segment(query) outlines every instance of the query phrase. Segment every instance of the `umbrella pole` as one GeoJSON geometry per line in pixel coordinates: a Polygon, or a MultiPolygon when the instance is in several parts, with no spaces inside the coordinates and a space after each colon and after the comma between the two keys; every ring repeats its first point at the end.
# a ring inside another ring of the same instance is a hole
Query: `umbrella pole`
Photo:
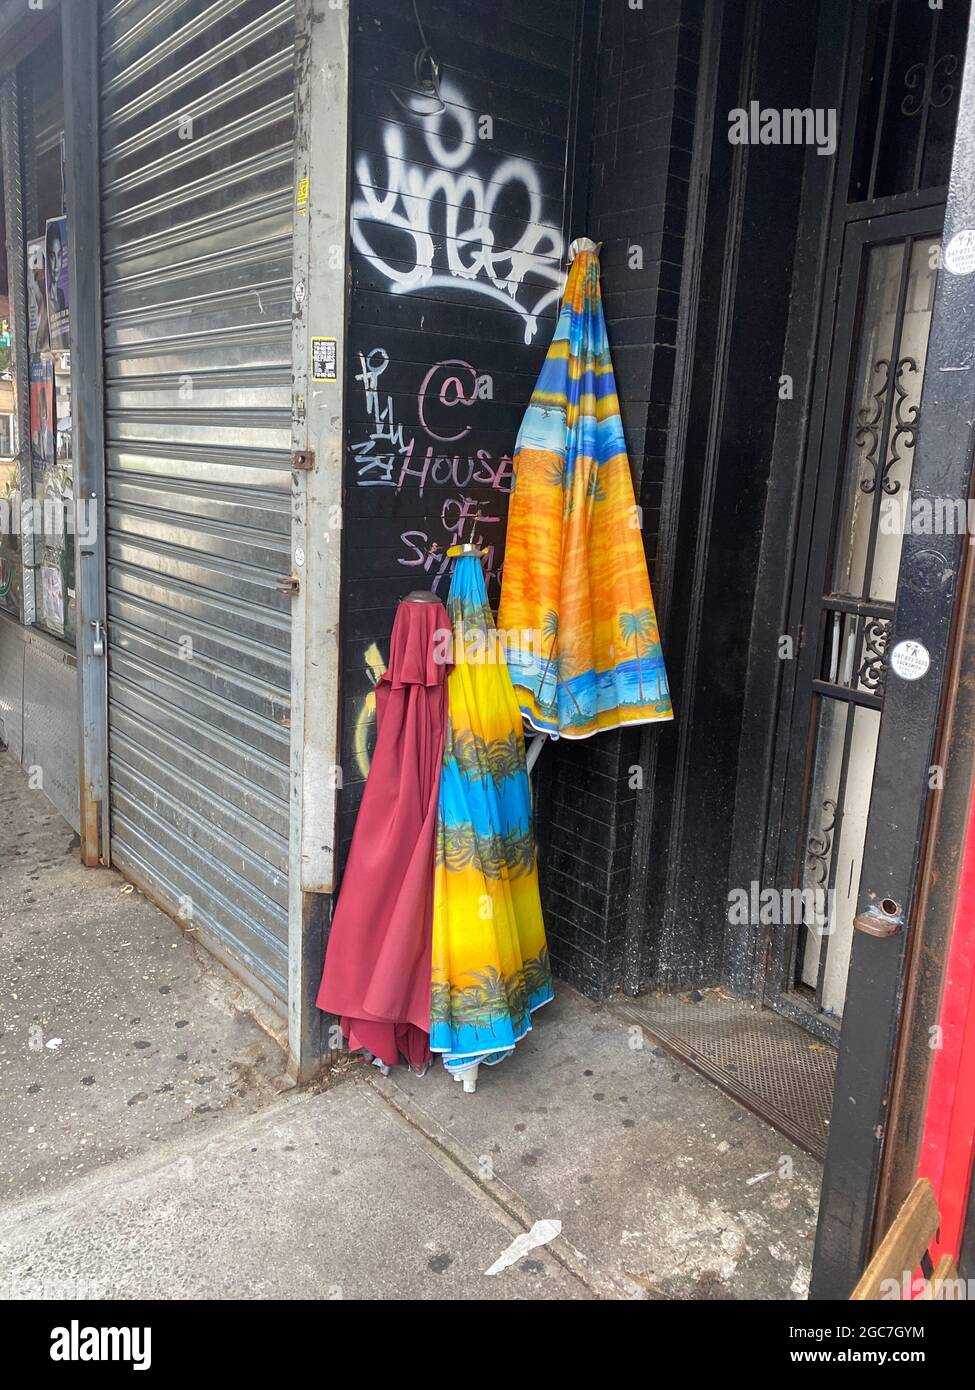
{"type": "Polygon", "coordinates": [[[543,733],[536,733],[532,738],[526,752],[526,770],[530,774],[538,758],[544,743],[548,742],[549,736],[543,733]]]}

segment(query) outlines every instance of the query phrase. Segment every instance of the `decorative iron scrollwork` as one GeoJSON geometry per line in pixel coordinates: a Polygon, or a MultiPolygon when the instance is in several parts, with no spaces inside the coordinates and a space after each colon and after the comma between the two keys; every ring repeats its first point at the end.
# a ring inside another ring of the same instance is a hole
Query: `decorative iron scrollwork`
{"type": "Polygon", "coordinates": [[[891,623],[889,619],[870,616],[865,619],[863,657],[858,673],[858,681],[861,686],[874,693],[881,693],[885,682],[886,670],[885,658],[891,623]]]}
{"type": "Polygon", "coordinates": [[[902,375],[906,370],[918,374],[917,361],[911,357],[904,357],[897,364],[894,383],[896,398],[894,413],[895,428],[891,440],[888,460],[884,466],[881,484],[883,491],[889,495],[894,495],[900,490],[901,482],[889,479],[889,475],[894,466],[901,461],[900,448],[913,449],[916,441],[916,424],[920,404],[913,403],[905,407],[904,403],[909,400],[910,392],[903,386],[902,375]]]}
{"type": "Polygon", "coordinates": [[[926,102],[932,108],[939,109],[948,105],[955,95],[955,85],[948,80],[957,70],[958,60],[955,54],[944,54],[932,65],[922,61],[911,65],[904,74],[904,84],[909,90],[900,103],[901,112],[909,118],[919,115],[926,102]]]}
{"type": "Polygon", "coordinates": [[[808,834],[806,852],[806,866],[819,887],[823,887],[827,884],[837,809],[837,802],[827,798],[822,804],[825,815],[825,822],[818,831],[814,831],[808,834]]]}
{"type": "Polygon", "coordinates": [[[932,71],[932,80],[929,100],[932,107],[939,109],[949,104],[955,94],[956,89],[954,83],[949,83],[946,79],[954,75],[958,66],[958,59],[956,54],[946,54],[937,60],[932,71]],[[943,80],[936,99],[935,94],[936,85],[942,78],[943,80]]]}
{"type": "Polygon", "coordinates": [[[918,365],[914,357],[906,356],[898,361],[893,373],[895,397],[894,414],[894,427],[887,458],[881,471],[879,465],[880,426],[885,400],[891,380],[890,361],[884,357],[874,364],[873,373],[884,372],[882,384],[872,398],[872,407],[862,407],[859,414],[860,422],[855,434],[856,444],[861,448],[869,442],[863,461],[872,470],[860,480],[860,489],[867,494],[875,493],[879,480],[882,491],[890,496],[900,492],[901,482],[890,477],[892,469],[902,460],[901,449],[908,450],[915,446],[919,403],[904,404],[910,400],[911,391],[903,385],[904,372],[918,373],[918,365]]]}
{"type": "Polygon", "coordinates": [[[872,395],[871,404],[861,407],[858,413],[859,423],[854,436],[857,447],[866,450],[863,461],[873,472],[861,479],[860,488],[867,493],[873,492],[876,486],[876,477],[879,461],[880,428],[884,411],[884,404],[890,380],[890,359],[883,358],[874,363],[872,375],[883,374],[879,387],[872,395]]]}

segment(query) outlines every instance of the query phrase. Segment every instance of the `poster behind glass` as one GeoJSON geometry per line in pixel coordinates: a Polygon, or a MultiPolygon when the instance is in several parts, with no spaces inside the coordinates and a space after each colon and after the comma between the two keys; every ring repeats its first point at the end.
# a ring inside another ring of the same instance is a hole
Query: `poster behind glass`
{"type": "Polygon", "coordinates": [[[0,165],[0,608],[22,621],[22,561],[19,524],[21,509],[19,450],[16,393],[12,356],[13,346],[8,274],[5,202],[3,195],[3,173],[0,165]]]}
{"type": "Polygon", "coordinates": [[[60,73],[60,55],[38,53],[30,59],[35,115],[36,214],[26,244],[30,401],[30,444],[36,529],[35,552],[36,565],[35,602],[38,625],[72,642],[75,636],[75,519],[71,447],[70,298],[68,255],[70,229],[65,206],[63,154],[63,93],[50,80],[51,72],[60,73]]]}

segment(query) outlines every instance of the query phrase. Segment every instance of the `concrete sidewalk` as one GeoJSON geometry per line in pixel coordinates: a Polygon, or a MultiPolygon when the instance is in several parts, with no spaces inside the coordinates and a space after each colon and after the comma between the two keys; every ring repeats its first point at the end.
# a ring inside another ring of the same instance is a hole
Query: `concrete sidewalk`
{"type": "Polygon", "coordinates": [[[0,756],[0,1297],[553,1299],[802,1298],[808,1281],[819,1165],[682,1064],[666,1056],[609,1006],[596,1006],[563,987],[512,1059],[483,1073],[470,1097],[437,1066],[422,1080],[344,1060],[319,1088],[288,1090],[273,1024],[240,986],[158,910],[111,872],[82,869],[69,831],[10,759],[0,756]],[[536,1222],[561,1223],[561,1232],[495,1274],[485,1272],[536,1222]]]}
{"type": "Polygon", "coordinates": [[[261,1114],[222,1123],[185,1144],[169,1141],[161,1151],[103,1169],[55,1194],[0,1210],[0,1294],[1,1298],[322,1299],[586,1299],[593,1295],[544,1248],[495,1277],[484,1274],[523,1229],[434,1145],[417,1136],[370,1086],[347,1082],[324,1094],[298,1094],[270,1105],[261,1114]]]}
{"type": "Polygon", "coordinates": [[[819,1164],[700,1076],[656,1047],[629,1021],[557,984],[558,998],[537,1015],[535,1030],[502,1065],[481,1071],[476,1094],[470,1097],[438,1067],[420,1080],[402,1068],[373,1084],[423,1133],[444,1146],[472,1175],[485,1174],[485,1187],[526,1225],[539,1218],[561,1220],[566,1259],[603,1296],[627,1297],[783,1299],[806,1296],[821,1176],[819,1164]]]}
{"type": "Polygon", "coordinates": [[[113,871],[82,867],[76,836],[8,754],[0,753],[0,1198],[9,1199],[35,1192],[209,1125],[227,1113],[257,1108],[275,1097],[286,1059],[274,1039],[258,1024],[260,1005],[164,914],[113,871]]]}

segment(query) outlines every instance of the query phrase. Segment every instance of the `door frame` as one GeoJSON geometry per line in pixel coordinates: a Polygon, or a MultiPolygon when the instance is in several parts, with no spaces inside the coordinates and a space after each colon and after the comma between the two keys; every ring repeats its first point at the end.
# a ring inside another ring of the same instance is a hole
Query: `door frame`
{"type": "MultiPolygon", "coordinates": [[[[793,396],[787,404],[780,402],[776,420],[750,633],[732,847],[728,873],[728,884],[775,884],[786,781],[788,738],[796,689],[796,663],[780,657],[782,635],[798,641],[793,595],[804,593],[808,548],[800,539],[811,530],[806,513],[811,491],[804,487],[796,459],[819,457],[824,389],[820,345],[832,342],[840,266],[835,227],[842,217],[845,188],[843,175],[851,163],[859,84],[847,78],[862,65],[867,29],[867,6],[850,7],[844,0],[820,0],[810,107],[839,110],[840,144],[833,159],[807,154],[796,231],[792,301],[785,334],[782,369],[791,375],[793,396]]],[[[762,999],[768,967],[768,931],[751,920],[730,932],[725,949],[725,981],[734,994],[762,999]]]]}
{"type": "MultiPolygon", "coordinates": [[[[941,235],[944,208],[937,204],[846,221],[838,234],[838,293],[831,331],[820,343],[817,377],[823,384],[817,433],[804,458],[801,545],[787,631],[799,634],[795,661],[793,702],[783,713],[782,745],[786,763],[781,817],[776,838],[777,858],[774,882],[783,891],[799,887],[814,751],[813,714],[819,692],[813,684],[821,652],[827,572],[832,559],[848,450],[852,396],[851,376],[858,353],[867,260],[873,247],[941,235]]],[[[766,943],[762,1001],[824,1041],[838,1043],[841,1023],[827,1016],[792,987],[800,930],[795,924],[788,930],[773,928],[766,943]]],[[[895,605],[863,600],[859,607],[889,608],[892,617],[895,605]]],[[[848,702],[881,709],[883,705],[864,697],[848,702]]]]}
{"type": "MultiPolygon", "coordinates": [[[[730,883],[748,883],[758,866],[761,885],[780,886],[786,845],[794,852],[799,820],[787,801],[793,732],[808,732],[808,709],[803,719],[798,660],[781,660],[775,635],[788,635],[798,653],[812,547],[817,480],[804,481],[795,460],[822,460],[832,345],[837,339],[844,248],[854,227],[897,213],[929,218],[934,208],[942,221],[948,190],[942,187],[857,205],[847,203],[846,192],[853,162],[860,91],[859,75],[867,45],[869,6],[850,7],[839,0],[822,0],[813,106],[838,107],[840,142],[834,161],[809,154],[797,236],[795,301],[788,326],[784,370],[796,365],[795,400],[779,415],[774,446],[759,585],[756,590],[753,647],[760,629],[763,646],[749,660],[746,727],[765,731],[743,770],[737,805],[730,883]]],[[[764,1000],[775,952],[768,928],[751,926],[749,940],[730,950],[729,987],[764,1000]]],[[[776,1009],[830,1044],[837,1042],[837,1027],[798,1000],[779,996],[776,1009]]]]}
{"type": "Polygon", "coordinates": [[[337,876],[337,825],[341,779],[339,705],[340,680],[343,480],[348,299],[351,50],[349,6],[333,7],[324,0],[297,0],[295,11],[295,153],[293,226],[292,405],[292,602],[288,984],[288,1071],[300,1084],[316,1077],[339,1041],[316,1003],[337,876]],[[325,332],[333,344],[334,360],[317,376],[312,361],[316,334],[325,332]]]}
{"type": "Polygon", "coordinates": [[[75,562],[77,605],[76,645],[79,700],[80,772],[80,854],[84,865],[110,864],[107,644],[107,558],[106,554],[102,289],[100,122],[99,99],[100,63],[98,6],[65,5],[61,9],[63,78],[65,101],[65,170],[71,233],[69,240],[69,273],[74,311],[71,316],[72,408],[72,448],[75,503],[84,502],[94,516],[93,534],[83,543],[77,539],[75,562]]]}
{"type": "MultiPolygon", "coordinates": [[[[929,775],[939,726],[966,539],[965,535],[930,536],[908,533],[904,539],[897,599],[888,647],[907,637],[927,647],[931,664],[921,679],[905,680],[891,669],[881,722],[857,913],[876,912],[887,899],[898,909],[885,915],[895,932],[883,937],[854,933],[813,1266],[811,1298],[845,1300],[869,1257],[903,994],[905,959],[916,929],[917,867],[931,797],[929,775]]],[[[914,495],[968,500],[971,489],[975,422],[975,346],[970,329],[975,317],[975,276],[942,267],[937,281],[922,402],[923,423],[916,446],[911,487],[914,495]]],[[[943,236],[945,249],[959,233],[975,230],[975,149],[965,137],[955,141],[943,236]]],[[[975,26],[969,24],[956,129],[963,132],[975,129],[975,26]]]]}
{"type": "MultiPolygon", "coordinates": [[[[953,149],[951,187],[852,208],[846,204],[860,84],[847,74],[860,72],[867,37],[868,7],[821,0],[810,107],[838,109],[840,142],[834,159],[807,157],[793,268],[793,294],[782,365],[794,381],[793,399],[777,415],[750,636],[728,884],[775,884],[785,785],[787,735],[796,694],[796,662],[780,658],[779,635],[799,636],[792,626],[795,594],[805,592],[806,499],[796,459],[819,456],[824,384],[819,369],[821,344],[832,341],[839,292],[841,226],[874,214],[945,205],[944,244],[961,228],[975,228],[975,150],[964,140],[953,149]]],[[[813,1298],[846,1298],[870,1254],[905,978],[906,945],[917,935],[913,905],[910,929],[885,940],[857,935],[854,947],[864,985],[849,1002],[847,1025],[841,1034],[833,1120],[831,1125],[812,1278],[813,1298]]],[[[944,537],[948,544],[932,546],[930,537],[908,536],[902,556],[902,583],[889,646],[905,633],[923,640],[933,655],[929,676],[914,685],[896,679],[888,690],[878,756],[888,762],[896,728],[910,719],[911,737],[897,776],[911,782],[910,813],[865,854],[861,880],[877,892],[898,874],[913,882],[928,795],[927,773],[938,722],[949,630],[953,621],[962,537],[944,537]]],[[[914,452],[914,488],[933,485],[941,495],[968,497],[975,432],[964,421],[975,420],[975,353],[969,327],[975,314],[975,276],[940,276],[926,364],[930,382],[924,400],[925,428],[914,452]]],[[[722,975],[726,987],[743,996],[761,997],[767,970],[767,930],[751,922],[726,934],[722,975]]],[[[958,130],[975,124],[975,50],[972,24],[963,51],[958,130]]],[[[879,812],[886,788],[876,790],[872,807],[879,812]]]]}

